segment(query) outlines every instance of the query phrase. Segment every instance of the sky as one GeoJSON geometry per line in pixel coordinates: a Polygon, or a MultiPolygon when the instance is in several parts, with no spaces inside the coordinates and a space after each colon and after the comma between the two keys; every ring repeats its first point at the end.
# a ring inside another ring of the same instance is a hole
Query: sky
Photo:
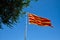
{"type": "MultiPolygon", "coordinates": [[[[27,18],[27,29],[28,27],[27,32],[27,40],[60,40],[60,17],[59,19],[60,15],[60,0],[38,0],[37,2],[31,1],[29,6],[28,7],[23,9],[25,11],[36,15],[40,16],[44,18],[47,18],[51,20],[51,24],[52,24],[54,28],[52,28],[48,26],[47,27],[35,25],[33,24],[29,24],[28,20],[27,18]]],[[[2,30],[0,30],[0,40],[24,40],[24,33],[26,25],[26,16],[28,18],[28,15],[24,15],[23,17],[19,18],[18,23],[14,24],[14,28],[12,29],[9,28],[4,25],[3,24],[4,29],[2,30]]]]}

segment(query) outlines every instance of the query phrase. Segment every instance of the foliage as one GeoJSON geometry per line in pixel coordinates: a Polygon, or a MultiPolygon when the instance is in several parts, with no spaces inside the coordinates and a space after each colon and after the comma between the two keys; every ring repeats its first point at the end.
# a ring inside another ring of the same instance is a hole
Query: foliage
{"type": "Polygon", "coordinates": [[[12,27],[12,24],[17,22],[17,20],[19,16],[19,15],[24,13],[22,9],[23,9],[23,8],[28,6],[30,2],[30,0],[0,0],[0,28],[2,28],[2,24],[8,25],[8,26],[12,27]]]}
{"type": "MultiPolygon", "coordinates": [[[[17,19],[19,19],[19,16],[23,16],[20,14],[24,14],[27,13],[22,10],[22,9],[28,6],[29,6],[30,1],[33,1],[31,0],[0,0],[0,28],[2,28],[2,24],[4,24],[11,28],[13,26],[11,25],[17,22],[17,19]]],[[[36,1],[38,0],[34,0],[36,1]]]]}

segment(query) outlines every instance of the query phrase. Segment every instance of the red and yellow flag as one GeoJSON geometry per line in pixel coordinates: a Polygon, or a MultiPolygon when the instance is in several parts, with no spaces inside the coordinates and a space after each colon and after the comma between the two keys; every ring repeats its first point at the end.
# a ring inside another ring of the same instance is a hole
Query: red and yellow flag
{"type": "Polygon", "coordinates": [[[51,21],[49,19],[40,17],[33,14],[28,14],[29,18],[30,25],[31,24],[35,24],[41,26],[49,26],[54,27],[52,26],[51,25],[51,21]]]}

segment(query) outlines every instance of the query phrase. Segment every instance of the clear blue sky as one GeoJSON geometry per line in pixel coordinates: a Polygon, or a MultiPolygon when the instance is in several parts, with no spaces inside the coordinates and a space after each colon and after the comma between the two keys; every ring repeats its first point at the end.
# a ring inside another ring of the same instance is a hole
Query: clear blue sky
{"type": "MultiPolygon", "coordinates": [[[[52,28],[48,26],[48,27],[42,27],[42,26],[32,25],[32,24],[28,24],[28,32],[27,35],[28,37],[27,40],[60,40],[60,1],[59,0],[39,0],[38,2],[31,1],[30,6],[26,8],[24,8],[24,11],[32,13],[32,14],[36,14],[36,15],[46,18],[50,19],[53,26],[54,26],[54,28],[52,28]]],[[[11,29],[7,27],[4,24],[3,27],[5,28],[3,30],[0,30],[0,40],[24,40],[24,30],[26,25],[25,23],[26,23],[26,15],[21,18],[20,18],[17,24],[14,24],[15,27],[13,29],[11,29]],[[21,19],[21,20],[20,20],[21,19]]]]}

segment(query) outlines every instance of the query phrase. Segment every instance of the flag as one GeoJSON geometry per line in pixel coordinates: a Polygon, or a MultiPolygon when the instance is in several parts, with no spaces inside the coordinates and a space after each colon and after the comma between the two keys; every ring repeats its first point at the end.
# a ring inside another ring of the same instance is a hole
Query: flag
{"type": "Polygon", "coordinates": [[[49,19],[40,17],[36,15],[28,13],[30,14],[28,14],[29,20],[30,25],[31,24],[35,24],[41,26],[49,26],[54,27],[51,25],[51,21],[49,19]]]}

